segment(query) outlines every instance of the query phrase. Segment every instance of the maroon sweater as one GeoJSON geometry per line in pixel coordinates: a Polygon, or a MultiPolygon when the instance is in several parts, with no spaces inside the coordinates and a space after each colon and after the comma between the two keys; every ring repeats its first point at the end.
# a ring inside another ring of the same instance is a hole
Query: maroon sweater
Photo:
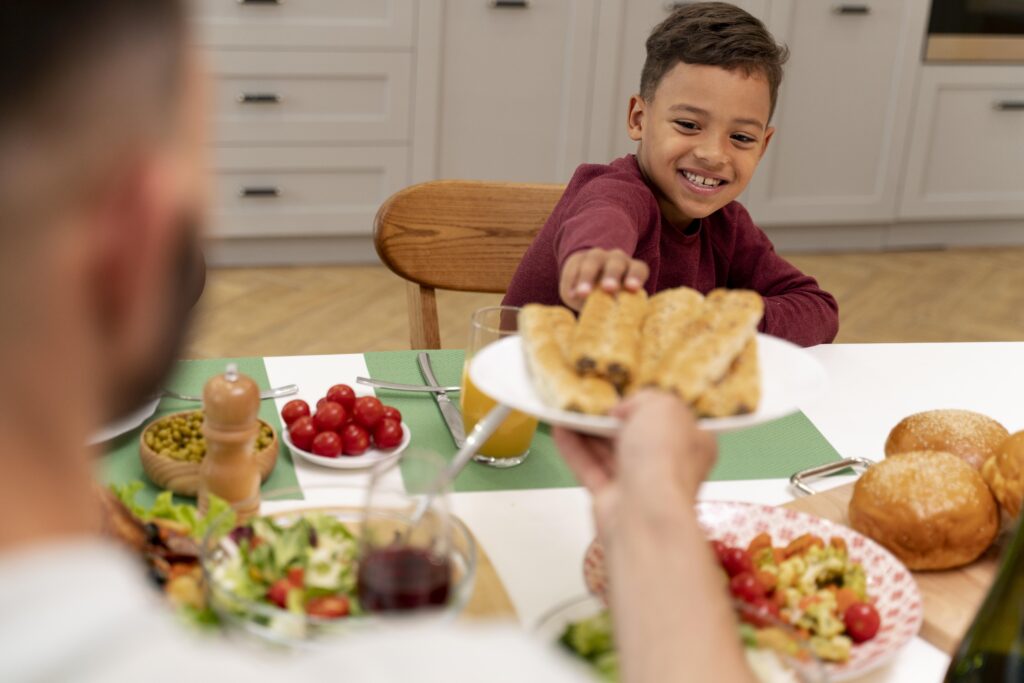
{"type": "Polygon", "coordinates": [[[765,298],[765,314],[759,330],[807,346],[833,341],[838,329],[838,305],[833,297],[819,287],[815,279],[803,273],[776,253],[772,244],[737,201],[681,230],[663,219],[655,195],[645,181],[633,154],[606,164],[584,164],[578,168],[549,219],[527,251],[514,276],[503,303],[520,307],[528,303],[559,304],[559,276],[566,259],[575,252],[588,248],[620,249],[649,265],[648,293],[686,285],[705,294],[717,287],[753,289],[765,298]]]}

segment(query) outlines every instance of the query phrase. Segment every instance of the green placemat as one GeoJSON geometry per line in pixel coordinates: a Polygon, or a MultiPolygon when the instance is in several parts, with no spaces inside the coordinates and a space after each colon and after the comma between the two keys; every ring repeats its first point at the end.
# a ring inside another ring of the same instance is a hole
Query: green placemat
{"type": "MultiPolygon", "coordinates": [[[[223,372],[227,363],[233,362],[238,365],[239,371],[250,376],[261,389],[270,387],[263,358],[239,358],[180,361],[176,366],[171,377],[166,380],[164,386],[184,394],[201,396],[204,384],[211,376],[223,372]]],[[[148,506],[161,490],[146,479],[138,454],[138,438],[144,426],[122,435],[107,445],[109,451],[100,459],[100,478],[107,483],[124,483],[136,480],[144,482],[147,486],[136,496],[139,502],[148,506]]],[[[262,487],[264,491],[298,487],[298,482],[290,453],[279,437],[279,454],[275,469],[262,487]]],[[[164,397],[153,416],[145,424],[170,413],[199,408],[199,403],[181,401],[164,397]]],[[[281,423],[273,401],[261,401],[260,418],[272,425],[280,435],[281,423]]],[[[194,502],[194,499],[177,497],[179,502],[194,502]]]]}
{"type": "MultiPolygon", "coordinates": [[[[766,479],[787,477],[800,470],[839,459],[839,455],[804,414],[798,413],[756,427],[719,436],[719,461],[709,477],[713,480],[766,479]]],[[[519,467],[501,470],[472,462],[454,483],[458,492],[552,488],[577,486],[576,481],[556,451],[547,426],[542,424],[534,438],[529,458],[519,467]]],[[[413,433],[413,443],[418,447],[436,451],[449,460],[456,450],[435,403],[429,395],[377,390],[378,396],[385,402],[399,409],[413,433]]],[[[424,382],[418,371],[415,351],[365,353],[366,363],[371,376],[378,379],[417,384],[424,382]]],[[[445,385],[460,384],[463,359],[463,351],[442,350],[429,352],[438,382],[445,385]]]]}

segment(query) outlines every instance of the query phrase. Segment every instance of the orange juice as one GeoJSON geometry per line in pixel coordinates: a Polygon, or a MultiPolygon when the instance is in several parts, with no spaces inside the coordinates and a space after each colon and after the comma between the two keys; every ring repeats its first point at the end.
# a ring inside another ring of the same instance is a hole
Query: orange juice
{"type": "MultiPolygon", "coordinates": [[[[479,454],[493,458],[517,458],[527,453],[538,423],[536,419],[514,410],[479,450],[479,454]]],[[[481,392],[470,380],[464,367],[462,378],[461,406],[465,431],[467,436],[476,424],[487,415],[490,410],[495,407],[496,402],[481,392]]]]}

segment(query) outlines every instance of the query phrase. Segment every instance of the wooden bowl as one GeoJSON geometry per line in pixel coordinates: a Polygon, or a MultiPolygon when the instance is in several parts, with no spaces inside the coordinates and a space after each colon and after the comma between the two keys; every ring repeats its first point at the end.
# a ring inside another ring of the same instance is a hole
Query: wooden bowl
{"type": "MultiPolygon", "coordinates": [[[[145,434],[168,418],[187,415],[197,411],[192,410],[169,414],[153,422],[145,428],[140,436],[140,459],[146,475],[155,485],[183,496],[195,497],[198,493],[200,463],[177,460],[158,454],[145,443],[145,434]]],[[[266,481],[276,464],[279,450],[278,434],[273,427],[261,419],[260,423],[270,428],[272,434],[271,443],[265,448],[255,454],[260,469],[262,481],[266,481]]]]}

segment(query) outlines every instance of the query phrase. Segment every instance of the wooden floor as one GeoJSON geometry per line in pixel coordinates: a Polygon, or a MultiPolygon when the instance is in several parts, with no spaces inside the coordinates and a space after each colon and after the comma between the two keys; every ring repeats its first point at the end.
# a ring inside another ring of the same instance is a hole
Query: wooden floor
{"type": "MultiPolygon", "coordinates": [[[[1024,340],[1024,248],[944,251],[792,255],[789,260],[814,277],[839,300],[841,324],[837,342],[904,342],[1024,340]]],[[[212,269],[198,310],[186,357],[258,356],[337,353],[409,348],[404,282],[382,267],[336,267],[212,269]]],[[[469,313],[477,307],[499,302],[500,296],[441,292],[438,303],[444,348],[463,347],[469,313]]]]}

